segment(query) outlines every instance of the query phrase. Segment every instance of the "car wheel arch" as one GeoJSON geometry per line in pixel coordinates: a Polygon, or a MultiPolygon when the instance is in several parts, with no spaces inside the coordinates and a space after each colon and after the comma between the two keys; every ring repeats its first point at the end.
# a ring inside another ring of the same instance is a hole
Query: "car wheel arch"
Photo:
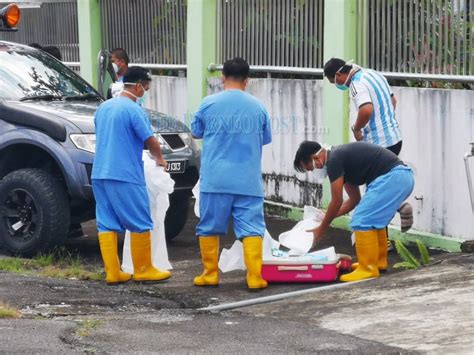
{"type": "Polygon", "coordinates": [[[24,168],[45,168],[42,165],[46,160],[52,163],[48,170],[57,171],[61,176],[69,192],[75,182],[72,174],[67,174],[67,169],[74,169],[74,166],[69,156],[63,151],[48,146],[36,140],[34,142],[30,137],[26,139],[17,139],[0,147],[0,179],[12,171],[24,168]],[[5,167],[10,162],[15,162],[9,167],[5,167]],[[34,158],[39,158],[39,161],[34,162],[34,158]],[[29,159],[21,159],[26,157],[29,159]]]}

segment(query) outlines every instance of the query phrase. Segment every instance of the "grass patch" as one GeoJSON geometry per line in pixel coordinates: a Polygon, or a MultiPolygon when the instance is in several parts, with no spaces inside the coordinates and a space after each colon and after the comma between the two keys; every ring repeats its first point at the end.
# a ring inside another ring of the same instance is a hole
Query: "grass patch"
{"type": "Polygon", "coordinates": [[[101,322],[99,320],[91,319],[87,319],[79,322],[75,331],[75,335],[77,336],[84,337],[90,336],[92,331],[96,329],[100,326],[101,322]]]}
{"type": "Polygon", "coordinates": [[[4,271],[13,272],[18,272],[20,273],[26,270],[27,266],[25,265],[28,264],[29,260],[16,258],[3,258],[1,259],[0,260],[0,270],[4,271]]]}
{"type": "Polygon", "coordinates": [[[0,304],[0,319],[4,319],[11,318],[15,319],[20,318],[20,314],[18,310],[15,309],[2,304],[0,304]]]}
{"type": "Polygon", "coordinates": [[[30,275],[37,275],[54,278],[67,279],[90,280],[98,281],[103,279],[102,268],[95,266],[88,265],[79,255],[74,254],[62,247],[54,250],[48,253],[43,253],[38,255],[31,259],[15,258],[4,258],[0,259],[0,271],[4,271],[30,275]]]}
{"type": "Polygon", "coordinates": [[[47,277],[66,279],[91,280],[98,281],[103,279],[102,271],[94,271],[96,272],[86,270],[81,267],[73,267],[59,268],[55,266],[50,266],[52,267],[48,267],[41,271],[40,275],[47,277]]]}
{"type": "Polygon", "coordinates": [[[54,253],[46,254],[41,253],[33,259],[38,266],[45,267],[50,266],[54,264],[54,253]]]}

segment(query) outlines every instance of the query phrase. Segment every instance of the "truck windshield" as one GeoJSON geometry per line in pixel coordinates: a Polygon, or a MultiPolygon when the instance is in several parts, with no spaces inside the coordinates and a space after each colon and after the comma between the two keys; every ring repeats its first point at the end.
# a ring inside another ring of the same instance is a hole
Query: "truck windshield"
{"type": "Polygon", "coordinates": [[[8,50],[0,50],[0,98],[11,100],[55,100],[73,98],[90,98],[94,96],[100,99],[96,91],[81,78],[61,63],[47,54],[39,50],[8,50]]]}

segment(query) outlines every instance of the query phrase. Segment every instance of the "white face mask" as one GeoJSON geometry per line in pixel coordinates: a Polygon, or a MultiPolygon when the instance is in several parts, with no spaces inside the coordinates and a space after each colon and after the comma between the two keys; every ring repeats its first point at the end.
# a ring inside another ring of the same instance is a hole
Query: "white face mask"
{"type": "Polygon", "coordinates": [[[316,169],[312,171],[315,173],[316,180],[319,182],[323,182],[327,177],[327,169],[326,165],[321,168],[322,169],[316,169]]]}
{"type": "Polygon", "coordinates": [[[116,74],[118,74],[119,70],[119,68],[117,64],[116,63],[112,63],[113,69],[116,74]]]}
{"type": "MultiPolygon", "coordinates": [[[[125,92],[126,90],[128,94],[136,98],[136,103],[141,106],[143,106],[144,103],[148,96],[148,91],[146,91],[141,83],[138,84],[142,87],[143,91],[144,89],[144,94],[141,96],[137,96],[125,89],[125,92]]],[[[133,85],[137,83],[123,83],[125,84],[129,84],[133,85]]]]}
{"type": "MultiPolygon", "coordinates": [[[[314,162],[314,157],[312,160],[313,168],[314,170],[313,171],[316,177],[316,179],[319,183],[320,182],[324,181],[327,177],[327,165],[326,167],[327,161],[327,149],[326,151],[326,161],[323,167],[321,168],[317,168],[316,164],[314,162]]],[[[318,153],[315,154],[319,154],[319,151],[318,153]]]]}

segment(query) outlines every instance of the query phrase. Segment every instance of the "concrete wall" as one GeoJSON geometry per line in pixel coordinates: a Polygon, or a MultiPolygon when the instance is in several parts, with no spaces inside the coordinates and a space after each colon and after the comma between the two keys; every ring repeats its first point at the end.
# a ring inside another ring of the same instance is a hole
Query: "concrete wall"
{"type": "MultiPolygon", "coordinates": [[[[294,155],[299,144],[304,140],[318,140],[326,133],[322,125],[322,82],[318,80],[257,79],[251,79],[248,86],[247,91],[261,100],[267,108],[271,117],[273,137],[273,143],[264,148],[262,168],[264,175],[266,199],[278,202],[301,206],[305,204],[320,205],[322,192],[322,186],[318,183],[314,174],[301,174],[295,175],[293,164],[294,155]]],[[[222,90],[221,78],[209,78],[208,94],[222,90]]]]}
{"type": "MultiPolygon", "coordinates": [[[[404,138],[404,143],[401,156],[415,171],[416,185],[410,200],[415,209],[415,229],[422,231],[467,239],[474,239],[474,217],[471,212],[467,182],[462,155],[468,150],[468,143],[474,141],[474,91],[406,88],[393,88],[398,99],[397,116],[400,122],[404,138]]],[[[322,125],[322,82],[317,80],[252,79],[247,91],[259,98],[267,107],[272,119],[273,144],[264,148],[263,167],[267,199],[297,206],[307,204],[320,205],[322,190],[314,174],[295,174],[292,165],[295,152],[299,143],[306,139],[325,141],[329,132],[322,125]]],[[[186,79],[173,77],[154,77],[151,107],[184,121],[186,108],[186,79]]],[[[219,78],[209,78],[208,93],[215,93],[222,89],[219,78]]],[[[356,114],[352,109],[351,118],[356,114]]]]}
{"type": "Polygon", "coordinates": [[[474,141],[474,92],[465,90],[418,89],[412,88],[393,88],[400,104],[397,108],[397,114],[402,130],[404,141],[401,157],[411,165],[415,171],[416,185],[411,200],[416,210],[415,221],[415,229],[466,239],[474,239],[474,215],[472,214],[463,156],[469,147],[469,143],[474,141]],[[415,197],[423,198],[415,201],[415,197]]]}
{"type": "Polygon", "coordinates": [[[187,81],[186,77],[160,76],[154,76],[151,84],[149,97],[145,103],[145,107],[170,115],[182,122],[190,123],[190,118],[186,117],[187,94],[187,81]]]}

